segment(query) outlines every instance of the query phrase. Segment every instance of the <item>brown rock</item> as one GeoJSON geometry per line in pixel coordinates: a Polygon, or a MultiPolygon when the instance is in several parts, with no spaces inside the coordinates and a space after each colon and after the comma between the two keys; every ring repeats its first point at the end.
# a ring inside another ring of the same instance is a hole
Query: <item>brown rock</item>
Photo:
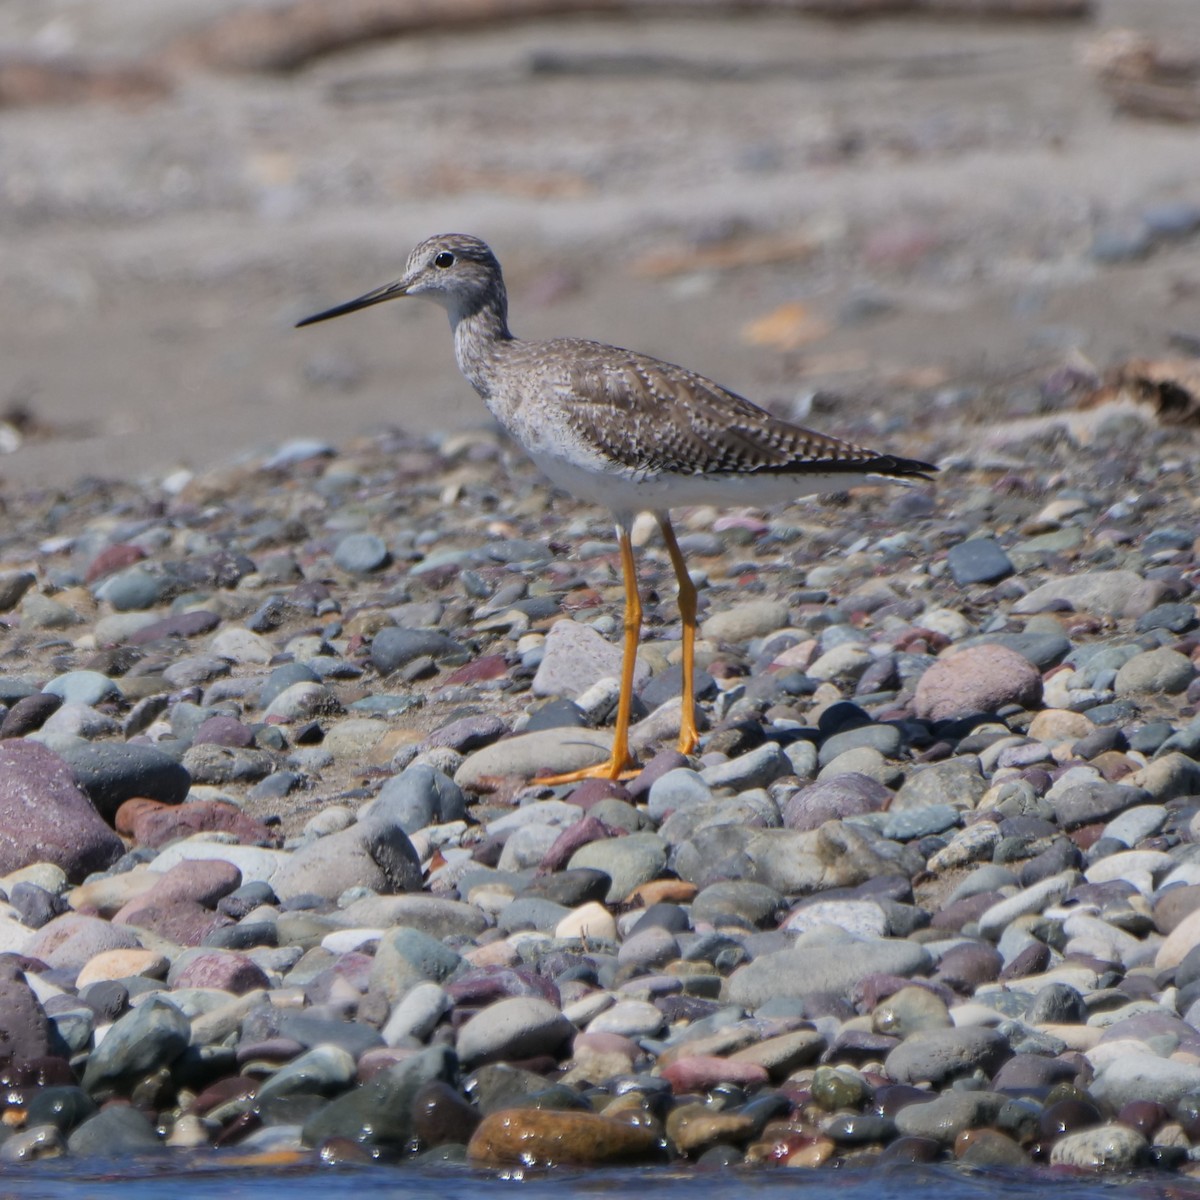
{"type": "Polygon", "coordinates": [[[702,1104],[687,1104],[673,1110],[668,1116],[666,1122],[667,1135],[681,1153],[695,1155],[716,1144],[743,1143],[751,1137],[757,1124],[753,1116],[742,1113],[715,1111],[702,1104]]]}
{"type": "Polygon", "coordinates": [[[62,868],[73,883],[112,864],[124,851],[123,843],[98,814],[66,762],[39,742],[19,740],[0,743],[0,874],[6,874],[36,862],[51,862],[62,868]]]}
{"type": "Polygon", "coordinates": [[[241,885],[241,872],[234,864],[218,859],[205,860],[184,860],[163,874],[160,881],[147,897],[157,902],[191,901],[209,908],[241,885]]]}
{"type": "Polygon", "coordinates": [[[126,925],[146,930],[184,946],[199,946],[214,930],[234,923],[230,918],[188,901],[160,903],[144,903],[139,901],[118,912],[112,919],[115,926],[126,925]]]}
{"type": "Polygon", "coordinates": [[[1200,883],[1178,887],[1172,887],[1162,892],[1153,906],[1153,919],[1158,932],[1165,935],[1170,933],[1188,916],[1200,907],[1200,883]]]}
{"type": "Polygon", "coordinates": [[[90,584],[118,570],[128,567],[145,558],[145,551],[137,546],[126,543],[117,543],[108,546],[101,550],[88,566],[85,576],[85,583],[90,584]]]}
{"type": "Polygon", "coordinates": [[[939,659],[919,679],[914,700],[914,710],[918,718],[937,721],[995,711],[1005,705],[1015,703],[1030,709],[1040,703],[1042,692],[1042,679],[1036,668],[1019,653],[1001,645],[985,644],[969,647],[939,659]]]}
{"type": "Polygon", "coordinates": [[[718,1084],[727,1082],[745,1086],[758,1086],[769,1082],[768,1070],[760,1064],[737,1059],[698,1055],[678,1059],[661,1070],[661,1074],[670,1082],[674,1093],[703,1092],[718,1084]]]}
{"type": "Polygon", "coordinates": [[[165,873],[153,888],[124,905],[112,918],[113,925],[128,925],[146,929],[186,946],[197,946],[216,928],[232,924],[232,919],[211,910],[218,901],[241,885],[241,873],[234,865],[220,860],[188,860],[180,863],[165,873]]]}
{"type": "Polygon", "coordinates": [[[151,891],[161,879],[162,875],[141,864],[129,871],[118,875],[98,878],[82,884],[68,892],[66,898],[71,908],[77,912],[110,918],[130,901],[151,891]]]}
{"type": "Polygon", "coordinates": [[[467,1143],[480,1122],[480,1115],[455,1088],[440,1080],[434,1080],[422,1086],[415,1096],[412,1105],[413,1133],[424,1147],[433,1147],[451,1143],[467,1143]]]}
{"type": "Polygon", "coordinates": [[[138,977],[159,979],[165,977],[169,964],[166,958],[154,951],[142,949],[115,949],[98,953],[80,970],[75,982],[76,991],[81,990],[92,983],[138,977]]]}
{"type": "Polygon", "coordinates": [[[954,1148],[955,1157],[961,1162],[983,1167],[1029,1167],[1030,1161],[1024,1150],[1010,1137],[994,1128],[964,1129],[956,1138],[954,1148]]]}
{"type": "Polygon", "coordinates": [[[218,832],[232,834],[241,844],[275,845],[279,839],[263,824],[249,817],[233,804],[216,800],[196,800],[177,805],[168,805],[142,798],[136,798],[125,802],[117,811],[115,822],[118,830],[141,845],[159,848],[175,840],[201,832],[218,832]]]}
{"type": "Polygon", "coordinates": [[[245,955],[234,952],[213,949],[199,953],[187,963],[171,981],[173,988],[215,988],[239,996],[258,989],[268,990],[271,982],[261,968],[245,955]]]}
{"type": "Polygon", "coordinates": [[[678,879],[660,879],[648,882],[635,889],[628,899],[628,903],[634,906],[649,907],[654,904],[661,903],[688,904],[694,899],[699,890],[696,884],[678,879]]]}
{"type": "Polygon", "coordinates": [[[115,926],[99,918],[76,913],[66,913],[54,919],[41,928],[26,947],[26,953],[53,968],[80,969],[97,954],[107,950],[140,948],[140,943],[132,930],[115,926]]]}
{"type": "Polygon", "coordinates": [[[1087,736],[1095,730],[1095,725],[1084,714],[1062,709],[1046,709],[1036,715],[1031,722],[1027,732],[1030,737],[1036,740],[1050,743],[1078,740],[1087,736]]]}
{"type": "Polygon", "coordinates": [[[528,1166],[588,1165],[660,1161],[663,1156],[662,1143],[654,1130],[590,1113],[526,1109],[509,1109],[493,1113],[483,1119],[468,1144],[468,1157],[475,1162],[493,1165],[517,1164],[528,1166]]]}

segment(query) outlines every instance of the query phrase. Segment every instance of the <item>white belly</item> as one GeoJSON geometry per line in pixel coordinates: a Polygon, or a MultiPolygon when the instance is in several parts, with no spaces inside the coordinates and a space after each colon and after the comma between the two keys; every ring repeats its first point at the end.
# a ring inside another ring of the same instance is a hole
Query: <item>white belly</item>
{"type": "Polygon", "coordinates": [[[531,452],[531,459],[553,483],[573,497],[606,507],[619,514],[634,514],[644,511],[664,511],[677,506],[687,507],[700,505],[765,507],[789,502],[805,496],[842,491],[869,482],[884,482],[867,475],[842,472],[826,474],[713,476],[652,476],[643,478],[594,469],[542,452],[531,452]]]}

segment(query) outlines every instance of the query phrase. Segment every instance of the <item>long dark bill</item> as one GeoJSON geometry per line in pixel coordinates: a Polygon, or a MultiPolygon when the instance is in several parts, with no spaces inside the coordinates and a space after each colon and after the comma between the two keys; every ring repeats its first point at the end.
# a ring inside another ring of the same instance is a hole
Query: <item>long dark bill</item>
{"type": "Polygon", "coordinates": [[[300,328],[341,316],[405,295],[407,289],[403,281],[396,281],[373,290],[355,299],[307,317],[296,323],[296,328],[300,328]]]}

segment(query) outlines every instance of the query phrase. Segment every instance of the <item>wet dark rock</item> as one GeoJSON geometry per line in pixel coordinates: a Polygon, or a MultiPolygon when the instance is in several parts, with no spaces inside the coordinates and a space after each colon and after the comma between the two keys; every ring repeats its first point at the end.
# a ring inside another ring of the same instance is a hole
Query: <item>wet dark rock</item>
{"type": "Polygon", "coordinates": [[[452,1085],[457,1074],[457,1061],[453,1051],[443,1046],[434,1046],[412,1057],[380,1071],[369,1080],[327,1104],[305,1123],[302,1135],[305,1145],[316,1146],[333,1137],[343,1137],[369,1145],[403,1149],[414,1132],[413,1103],[423,1087],[436,1081],[452,1085]]]}
{"type": "Polygon", "coordinates": [[[162,1150],[164,1146],[151,1122],[139,1109],[129,1105],[114,1105],[103,1109],[86,1119],[70,1134],[67,1143],[70,1153],[77,1156],[116,1159],[130,1158],[142,1154],[162,1150]]]}

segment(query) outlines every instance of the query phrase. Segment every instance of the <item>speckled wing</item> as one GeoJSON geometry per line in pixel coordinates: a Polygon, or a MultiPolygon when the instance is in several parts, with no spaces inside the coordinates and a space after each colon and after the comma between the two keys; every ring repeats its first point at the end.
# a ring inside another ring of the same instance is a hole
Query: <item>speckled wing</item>
{"type": "Polygon", "coordinates": [[[663,474],[729,476],[802,474],[814,471],[922,477],[937,469],[926,463],[886,455],[791,424],[701,376],[668,363],[594,343],[571,342],[572,354],[559,361],[571,363],[560,385],[571,430],[603,456],[642,478],[663,474]]]}

